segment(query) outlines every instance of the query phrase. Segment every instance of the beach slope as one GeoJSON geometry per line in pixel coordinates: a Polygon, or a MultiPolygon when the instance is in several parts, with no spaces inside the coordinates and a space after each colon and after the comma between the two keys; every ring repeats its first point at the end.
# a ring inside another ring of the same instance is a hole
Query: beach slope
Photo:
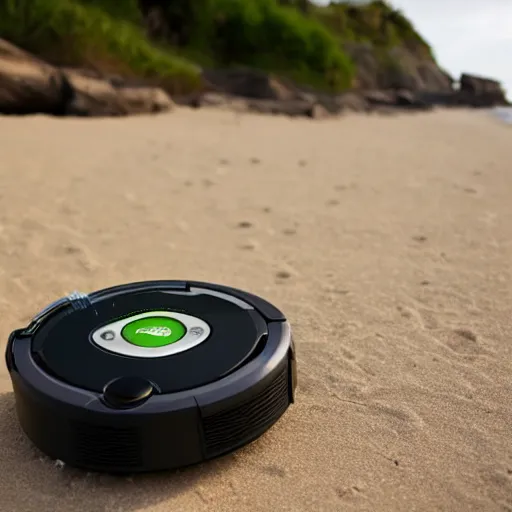
{"type": "Polygon", "coordinates": [[[212,281],[247,289],[276,303],[288,315],[295,333],[299,363],[298,401],[264,437],[232,456],[180,472],[129,478],[90,474],[58,465],[42,456],[24,437],[15,418],[13,393],[6,369],[0,368],[0,510],[22,512],[126,512],[323,511],[503,511],[512,509],[512,235],[512,149],[510,128],[482,112],[455,111],[403,116],[356,116],[320,122],[209,110],[195,112],[179,108],[169,115],[115,119],[0,118],[0,306],[2,350],[10,331],[27,323],[32,315],[52,300],[77,288],[86,292],[118,283],[148,279],[183,278],[212,281]]]}

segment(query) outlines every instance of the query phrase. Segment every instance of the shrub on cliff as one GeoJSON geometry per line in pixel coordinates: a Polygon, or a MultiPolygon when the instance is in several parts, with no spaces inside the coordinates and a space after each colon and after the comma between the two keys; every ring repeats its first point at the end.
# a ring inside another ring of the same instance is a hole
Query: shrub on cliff
{"type": "Polygon", "coordinates": [[[279,5],[275,0],[182,0],[140,0],[142,8],[146,14],[154,7],[162,10],[168,30],[166,36],[170,40],[198,54],[206,55],[213,64],[219,66],[245,65],[279,73],[303,82],[334,90],[340,90],[350,85],[353,75],[352,63],[342,50],[335,36],[317,20],[303,15],[297,8],[279,5]]]}
{"type": "Polygon", "coordinates": [[[326,6],[315,6],[311,11],[312,16],[319,20],[335,34],[341,42],[349,41],[370,43],[379,49],[387,49],[397,46],[403,46],[415,53],[419,57],[432,57],[432,51],[428,44],[415,29],[411,23],[399,10],[395,9],[387,2],[380,0],[355,5],[349,2],[332,2],[326,6]]]}
{"type": "Polygon", "coordinates": [[[136,0],[85,0],[81,2],[77,0],[1,0],[0,5],[0,36],[21,47],[55,64],[70,66],[89,66],[101,71],[147,77],[157,77],[172,90],[188,90],[197,86],[200,81],[198,68],[190,62],[156,46],[148,40],[141,26],[136,24],[137,9],[136,0]],[[112,15],[105,6],[117,11],[117,16],[112,15]]]}
{"type": "Polygon", "coordinates": [[[93,67],[102,71],[147,77],[158,77],[159,82],[169,84],[169,90],[190,90],[200,85],[199,72],[193,61],[212,67],[248,66],[291,78],[297,82],[332,91],[339,91],[353,84],[357,70],[345,44],[349,41],[369,43],[376,50],[378,66],[389,66],[387,54],[379,50],[402,46],[416,55],[430,57],[430,49],[403,15],[381,0],[357,6],[345,3],[333,3],[322,7],[303,0],[0,0],[0,36],[56,64],[93,67]]]}

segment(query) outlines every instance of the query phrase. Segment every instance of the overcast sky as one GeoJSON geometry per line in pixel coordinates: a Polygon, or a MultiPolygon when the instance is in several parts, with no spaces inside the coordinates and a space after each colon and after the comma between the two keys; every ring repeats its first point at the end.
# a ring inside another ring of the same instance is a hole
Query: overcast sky
{"type": "MultiPolygon", "coordinates": [[[[438,62],[457,79],[459,75],[463,71],[498,79],[505,85],[509,98],[512,97],[512,0],[391,0],[390,3],[400,9],[411,19],[422,36],[432,45],[438,62]]],[[[330,0],[317,0],[321,4],[327,4],[330,0]]]]}

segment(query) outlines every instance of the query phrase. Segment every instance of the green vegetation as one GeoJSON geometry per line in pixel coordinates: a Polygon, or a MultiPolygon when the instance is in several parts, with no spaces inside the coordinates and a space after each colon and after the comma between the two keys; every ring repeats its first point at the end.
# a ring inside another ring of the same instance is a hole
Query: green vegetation
{"type": "Polygon", "coordinates": [[[72,66],[87,66],[103,71],[157,79],[173,92],[190,90],[200,86],[200,73],[196,63],[219,67],[246,66],[264,70],[325,90],[338,91],[350,86],[355,73],[355,65],[343,50],[343,43],[350,41],[367,41],[379,49],[402,45],[422,56],[431,56],[430,49],[403,15],[380,0],[358,7],[343,2],[321,7],[304,0],[111,0],[1,0],[0,5],[0,36],[56,64],[72,66]],[[159,31],[146,30],[146,19],[153,6],[160,6],[159,31]]]}
{"type": "MultiPolygon", "coordinates": [[[[151,43],[140,26],[130,20],[130,16],[116,18],[101,6],[105,4],[115,5],[115,0],[82,2],[70,0],[3,0],[0,4],[0,36],[19,46],[56,64],[71,66],[88,66],[106,72],[120,73],[133,76],[154,77],[174,91],[187,90],[197,86],[200,80],[197,66],[151,43]]],[[[126,6],[135,2],[119,2],[126,6]]]]}
{"type": "Polygon", "coordinates": [[[317,20],[303,15],[296,8],[279,5],[275,0],[196,0],[192,3],[188,0],[168,0],[165,17],[179,28],[179,39],[182,45],[204,56],[219,66],[243,65],[278,73],[304,83],[335,90],[340,90],[350,85],[353,74],[353,66],[350,60],[343,52],[335,36],[317,20]]]}
{"type": "Polygon", "coordinates": [[[358,42],[367,42],[382,50],[388,49],[399,45],[403,46],[422,57],[432,58],[432,52],[430,46],[416,31],[409,20],[398,10],[393,9],[387,2],[377,0],[368,3],[356,5],[347,2],[331,3],[327,6],[316,6],[311,9],[311,15],[320,21],[336,34],[341,42],[351,41],[358,42]]]}

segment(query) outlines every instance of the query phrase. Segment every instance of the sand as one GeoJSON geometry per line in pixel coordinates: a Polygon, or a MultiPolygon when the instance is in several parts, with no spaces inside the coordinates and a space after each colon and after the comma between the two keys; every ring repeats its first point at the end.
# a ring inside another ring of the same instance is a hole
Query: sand
{"type": "Polygon", "coordinates": [[[89,291],[118,283],[157,278],[206,280],[244,288],[268,298],[285,311],[294,329],[299,359],[298,401],[264,437],[234,455],[179,472],[125,478],[93,474],[57,465],[37,451],[21,432],[15,416],[12,389],[5,367],[0,369],[0,510],[17,512],[94,511],[208,512],[225,511],[512,511],[512,131],[483,113],[461,111],[389,117],[357,116],[319,122],[208,111],[179,110],[169,115],[123,119],[0,118],[0,337],[3,351],[9,331],[25,324],[46,303],[75,289],[89,291]]]}

